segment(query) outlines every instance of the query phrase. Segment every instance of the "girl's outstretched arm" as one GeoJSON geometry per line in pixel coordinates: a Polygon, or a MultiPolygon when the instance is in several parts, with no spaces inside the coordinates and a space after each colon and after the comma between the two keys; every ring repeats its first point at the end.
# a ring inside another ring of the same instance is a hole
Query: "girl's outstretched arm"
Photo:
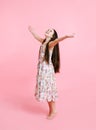
{"type": "Polygon", "coordinates": [[[31,26],[29,26],[28,29],[31,33],[35,39],[42,43],[44,39],[38,36],[33,30],[31,26]]]}
{"type": "Polygon", "coordinates": [[[55,40],[50,42],[49,44],[49,48],[52,48],[53,47],[61,41],[67,38],[73,38],[74,37],[74,33],[73,35],[68,35],[55,39],[55,40]]]}

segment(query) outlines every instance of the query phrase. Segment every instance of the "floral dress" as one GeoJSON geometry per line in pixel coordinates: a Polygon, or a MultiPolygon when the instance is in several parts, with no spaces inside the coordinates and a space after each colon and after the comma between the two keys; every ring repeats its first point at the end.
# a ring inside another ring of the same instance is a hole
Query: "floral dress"
{"type": "Polygon", "coordinates": [[[50,49],[49,50],[49,65],[44,59],[44,57],[46,45],[44,42],[43,45],[42,43],[39,50],[38,63],[37,68],[36,83],[35,95],[37,100],[40,101],[54,101],[56,100],[58,96],[57,94],[56,81],[54,69],[51,59],[52,54],[54,47],[50,49]]]}

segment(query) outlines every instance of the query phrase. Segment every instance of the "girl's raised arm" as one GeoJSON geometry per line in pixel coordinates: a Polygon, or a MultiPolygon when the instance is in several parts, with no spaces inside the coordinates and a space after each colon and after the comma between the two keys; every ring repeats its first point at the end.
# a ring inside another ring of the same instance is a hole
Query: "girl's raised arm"
{"type": "Polygon", "coordinates": [[[42,43],[44,39],[38,36],[33,30],[31,26],[29,26],[28,29],[31,33],[35,39],[42,43]]]}
{"type": "Polygon", "coordinates": [[[55,39],[55,40],[50,42],[49,44],[49,48],[52,48],[53,47],[61,41],[67,38],[73,38],[74,37],[74,33],[73,35],[68,35],[55,39]]]}

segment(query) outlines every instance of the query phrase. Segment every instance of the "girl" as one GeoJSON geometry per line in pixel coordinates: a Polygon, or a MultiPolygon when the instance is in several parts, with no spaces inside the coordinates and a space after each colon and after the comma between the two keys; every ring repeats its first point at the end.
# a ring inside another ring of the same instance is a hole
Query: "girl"
{"type": "Polygon", "coordinates": [[[37,100],[42,101],[47,101],[48,103],[49,108],[49,112],[47,117],[48,119],[52,119],[56,114],[56,109],[55,102],[58,97],[57,89],[56,86],[56,82],[55,73],[59,72],[60,68],[60,61],[59,46],[59,42],[65,39],[69,38],[73,38],[75,36],[73,35],[67,35],[60,38],[58,38],[57,32],[53,29],[48,29],[45,33],[45,37],[44,39],[38,36],[33,30],[31,26],[28,27],[28,28],[30,32],[31,32],[35,39],[37,39],[41,44],[39,51],[38,63],[37,70],[38,70],[36,78],[36,91],[35,95],[37,100]]]}

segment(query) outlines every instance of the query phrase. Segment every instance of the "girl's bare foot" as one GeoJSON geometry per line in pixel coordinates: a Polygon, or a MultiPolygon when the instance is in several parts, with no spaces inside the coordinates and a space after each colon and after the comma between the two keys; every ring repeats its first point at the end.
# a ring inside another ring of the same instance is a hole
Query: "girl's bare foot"
{"type": "Polygon", "coordinates": [[[52,112],[48,114],[47,119],[52,119],[56,116],[57,112],[52,112]]]}

